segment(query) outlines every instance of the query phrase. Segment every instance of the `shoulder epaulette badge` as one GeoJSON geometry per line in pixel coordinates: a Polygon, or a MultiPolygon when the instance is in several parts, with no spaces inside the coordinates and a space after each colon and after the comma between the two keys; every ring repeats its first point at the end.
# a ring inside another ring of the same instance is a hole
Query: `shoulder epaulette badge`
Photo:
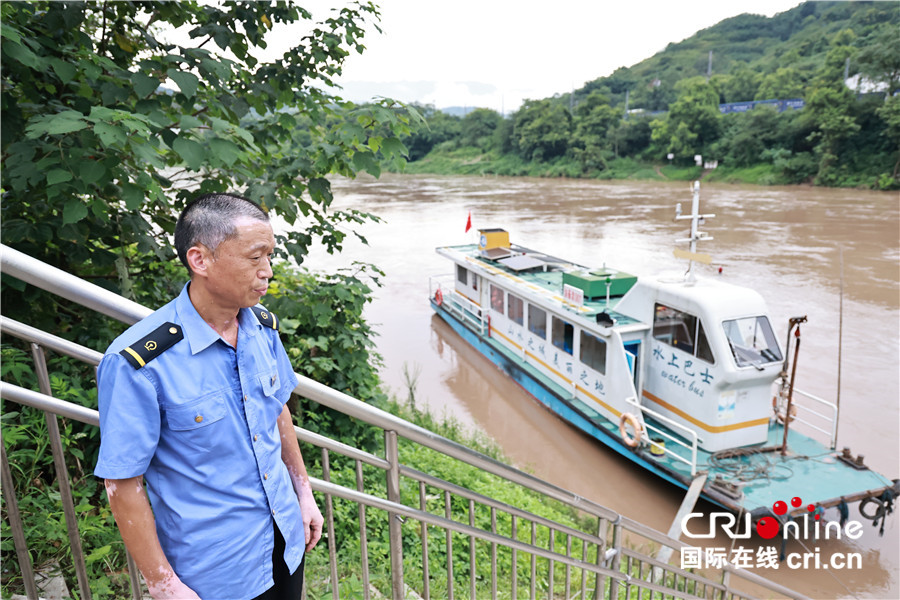
{"type": "Polygon", "coordinates": [[[136,370],[143,367],[177,342],[184,338],[181,326],[166,322],[148,335],[119,352],[136,370]]]}
{"type": "Polygon", "coordinates": [[[253,306],[251,308],[254,313],[261,324],[274,330],[278,331],[279,322],[274,314],[261,306],[253,306]]]}

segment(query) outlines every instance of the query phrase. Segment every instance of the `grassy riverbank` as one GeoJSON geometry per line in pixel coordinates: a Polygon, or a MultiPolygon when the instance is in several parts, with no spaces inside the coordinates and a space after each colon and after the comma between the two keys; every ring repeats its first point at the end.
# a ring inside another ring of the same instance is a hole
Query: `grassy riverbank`
{"type": "MultiPolygon", "coordinates": [[[[526,161],[518,156],[498,153],[491,151],[485,152],[473,147],[453,149],[436,149],[421,159],[406,164],[402,172],[415,174],[468,175],[482,175],[583,178],[609,180],[691,181],[701,179],[705,181],[760,185],[786,185],[790,183],[773,165],[755,165],[751,167],[731,167],[721,166],[713,170],[705,170],[701,167],[682,167],[665,164],[658,164],[631,158],[616,158],[608,161],[603,170],[596,170],[585,176],[581,171],[581,166],[571,159],[563,157],[547,162],[526,161]]],[[[859,186],[867,182],[860,181],[859,186]]]]}

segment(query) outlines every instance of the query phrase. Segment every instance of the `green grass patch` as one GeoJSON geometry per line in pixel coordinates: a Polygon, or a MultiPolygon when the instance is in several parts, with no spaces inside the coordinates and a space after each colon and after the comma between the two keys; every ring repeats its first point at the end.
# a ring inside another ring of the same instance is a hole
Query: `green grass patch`
{"type": "Polygon", "coordinates": [[[660,168],[660,170],[667,179],[679,181],[693,181],[699,179],[703,172],[702,167],[694,166],[683,167],[671,165],[667,165],[660,168]]]}

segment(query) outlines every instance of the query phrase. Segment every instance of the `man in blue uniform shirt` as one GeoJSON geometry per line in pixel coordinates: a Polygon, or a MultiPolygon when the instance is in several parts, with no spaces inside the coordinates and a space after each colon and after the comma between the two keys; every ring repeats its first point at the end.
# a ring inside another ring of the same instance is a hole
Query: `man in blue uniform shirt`
{"type": "Polygon", "coordinates": [[[272,275],[270,262],[275,242],[268,215],[253,202],[233,194],[205,194],[186,206],[176,224],[175,247],[191,278],[178,297],[126,331],[108,349],[97,371],[102,442],[95,474],[105,479],[110,504],[124,541],[155,599],[297,600],[301,595],[304,552],[314,548],[321,535],[323,518],[315,502],[286,403],[297,382],[277,332],[277,318],[258,305],[272,275]]]}

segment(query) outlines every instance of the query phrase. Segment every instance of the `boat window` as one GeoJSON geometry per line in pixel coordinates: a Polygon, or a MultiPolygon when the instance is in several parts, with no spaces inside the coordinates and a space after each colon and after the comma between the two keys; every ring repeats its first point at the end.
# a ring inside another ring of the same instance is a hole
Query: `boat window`
{"type": "Polygon", "coordinates": [[[590,368],[600,373],[605,375],[606,369],[606,344],[603,340],[583,331],[582,330],[580,344],[580,358],[581,362],[590,368]]]}
{"type": "Polygon", "coordinates": [[[763,316],[724,321],[723,327],[736,363],[738,367],[757,366],[782,361],[783,357],[779,348],[767,317],[763,316]]]}
{"type": "Polygon", "coordinates": [[[490,290],[491,306],[493,310],[501,314],[505,314],[504,307],[504,290],[492,284],[491,283],[490,290]]]}
{"type": "Polygon", "coordinates": [[[546,340],[547,316],[546,311],[532,304],[528,304],[528,330],[546,340]]]}
{"type": "Polygon", "coordinates": [[[552,326],[551,330],[552,338],[552,345],[563,350],[569,354],[573,354],[574,338],[574,329],[573,325],[553,315],[551,319],[552,326]]]}
{"type": "Polygon", "coordinates": [[[524,300],[510,293],[507,296],[507,306],[508,310],[507,314],[508,318],[521,326],[524,322],[524,312],[523,301],[524,300]]]}
{"type": "Polygon", "coordinates": [[[661,304],[656,304],[653,331],[653,338],[711,363],[715,361],[700,319],[693,315],[661,304]]]}
{"type": "Polygon", "coordinates": [[[468,276],[467,278],[468,273],[467,269],[461,265],[457,265],[457,280],[462,284],[466,286],[468,285],[468,276]]]}
{"type": "Polygon", "coordinates": [[[711,348],[709,346],[702,324],[698,318],[698,335],[696,351],[696,356],[711,363],[715,362],[711,348]]]}

